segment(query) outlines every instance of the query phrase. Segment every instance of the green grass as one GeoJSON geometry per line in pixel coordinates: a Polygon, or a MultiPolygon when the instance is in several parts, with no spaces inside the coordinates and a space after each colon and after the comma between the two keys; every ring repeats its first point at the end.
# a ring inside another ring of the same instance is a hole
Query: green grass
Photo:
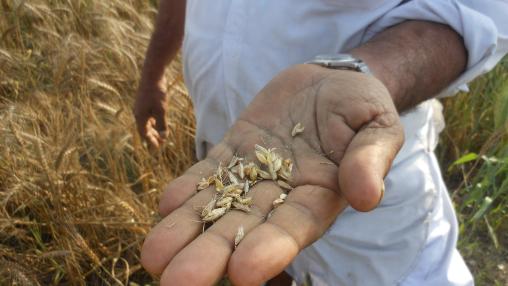
{"type": "Polygon", "coordinates": [[[448,125],[441,138],[438,153],[451,194],[456,207],[460,224],[459,248],[473,272],[477,285],[508,285],[508,143],[508,58],[505,58],[494,70],[473,83],[469,94],[464,94],[445,100],[445,117],[448,125]]]}

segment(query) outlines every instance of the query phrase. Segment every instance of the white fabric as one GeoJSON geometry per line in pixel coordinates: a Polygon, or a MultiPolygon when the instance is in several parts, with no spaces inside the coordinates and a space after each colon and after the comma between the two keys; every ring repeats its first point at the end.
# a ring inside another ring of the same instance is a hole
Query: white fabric
{"type": "MultiPolygon", "coordinates": [[[[303,251],[287,270],[300,284],[308,271],[311,275],[314,286],[327,285],[472,285],[472,278],[460,255],[456,252],[457,226],[454,213],[433,152],[427,148],[435,142],[418,140],[410,157],[393,166],[385,180],[387,191],[381,205],[374,211],[367,213],[359,213],[348,207],[324,237],[303,251]]],[[[426,134],[434,132],[432,123],[429,129],[423,128],[419,134],[421,139],[426,134]]],[[[427,117],[432,118],[431,111],[427,117]]]]}
{"type": "Polygon", "coordinates": [[[472,285],[472,277],[464,262],[456,250],[457,228],[452,206],[447,195],[447,191],[442,181],[437,162],[433,153],[424,149],[422,145],[420,150],[410,158],[393,167],[386,180],[389,191],[379,208],[369,214],[360,214],[349,208],[345,212],[323,238],[304,250],[287,270],[297,281],[300,286],[306,272],[310,272],[314,286],[327,285],[399,285],[408,286],[431,285],[472,285]],[[415,257],[404,257],[402,253],[408,253],[403,249],[414,245],[419,249],[415,257]],[[401,268],[396,274],[388,270],[401,268]],[[420,242],[421,237],[425,237],[424,244],[420,242]],[[340,255],[331,259],[333,253],[340,255]],[[426,207],[417,207],[420,203],[426,207]],[[408,176],[415,180],[407,180],[408,176]]]}
{"type": "Polygon", "coordinates": [[[508,48],[508,0],[412,0],[391,10],[368,28],[364,39],[369,39],[382,30],[406,20],[426,20],[446,24],[463,36],[468,53],[468,70],[450,86],[438,95],[441,97],[453,95],[460,90],[467,90],[467,83],[478,76],[492,69],[506,53],[508,48]]]}
{"type": "MultiPolygon", "coordinates": [[[[361,44],[384,29],[407,19],[431,20],[448,24],[463,36],[469,55],[468,70],[452,85],[443,92],[443,96],[454,92],[473,78],[492,67],[508,49],[508,24],[503,17],[508,14],[508,2],[499,0],[406,0],[223,0],[205,1],[187,0],[187,19],[183,49],[184,77],[194,103],[197,122],[196,146],[199,158],[204,156],[208,148],[222,139],[224,133],[258,92],[278,73],[291,65],[304,62],[319,54],[346,51],[361,44]]],[[[455,249],[457,228],[456,219],[432,152],[435,146],[437,135],[433,104],[430,100],[418,106],[401,117],[404,127],[406,142],[396,158],[393,167],[386,180],[387,190],[382,205],[372,213],[362,214],[349,209],[342,214],[324,237],[301,253],[289,269],[297,279],[302,273],[311,272],[316,285],[464,285],[472,283],[471,276],[455,249]],[[425,282],[429,277],[434,279],[431,284],[425,282]]]]}

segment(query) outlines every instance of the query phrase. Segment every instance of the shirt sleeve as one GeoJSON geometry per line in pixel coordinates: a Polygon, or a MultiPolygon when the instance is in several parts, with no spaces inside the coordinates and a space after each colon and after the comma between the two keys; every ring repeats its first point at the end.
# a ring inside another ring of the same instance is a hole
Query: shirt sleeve
{"type": "Polygon", "coordinates": [[[364,40],[368,40],[378,33],[391,26],[407,20],[422,20],[436,22],[448,25],[463,37],[468,54],[468,62],[466,71],[454,82],[437,96],[442,97],[456,94],[460,90],[467,91],[467,83],[480,75],[489,71],[508,53],[508,0],[406,0],[397,6],[375,22],[367,29],[364,40]]]}

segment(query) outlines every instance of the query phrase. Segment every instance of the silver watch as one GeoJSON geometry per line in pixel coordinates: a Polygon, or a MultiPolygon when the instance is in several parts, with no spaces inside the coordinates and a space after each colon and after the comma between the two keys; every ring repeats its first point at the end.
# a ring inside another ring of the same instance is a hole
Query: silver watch
{"type": "Polygon", "coordinates": [[[328,55],[318,55],[312,60],[305,62],[305,64],[314,64],[322,66],[328,68],[335,69],[352,70],[360,72],[367,74],[371,74],[371,73],[367,65],[361,60],[354,57],[350,54],[332,54],[328,55]]]}

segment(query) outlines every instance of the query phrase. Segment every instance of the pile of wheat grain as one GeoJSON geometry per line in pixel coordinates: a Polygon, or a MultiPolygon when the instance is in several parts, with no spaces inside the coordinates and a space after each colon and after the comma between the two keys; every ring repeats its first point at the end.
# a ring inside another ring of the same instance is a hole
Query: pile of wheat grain
{"type": "Polygon", "coordinates": [[[1,0],[0,7],[0,285],[21,284],[113,284],[144,283],[152,281],[139,265],[139,251],[143,238],[157,218],[156,209],[161,185],[188,167],[193,161],[193,121],[192,108],[182,84],[178,64],[172,66],[168,72],[172,102],[170,109],[171,138],[161,152],[151,154],[141,143],[136,133],[131,110],[143,58],[156,12],[153,2],[138,0],[35,0],[31,1],[1,0]]]}

